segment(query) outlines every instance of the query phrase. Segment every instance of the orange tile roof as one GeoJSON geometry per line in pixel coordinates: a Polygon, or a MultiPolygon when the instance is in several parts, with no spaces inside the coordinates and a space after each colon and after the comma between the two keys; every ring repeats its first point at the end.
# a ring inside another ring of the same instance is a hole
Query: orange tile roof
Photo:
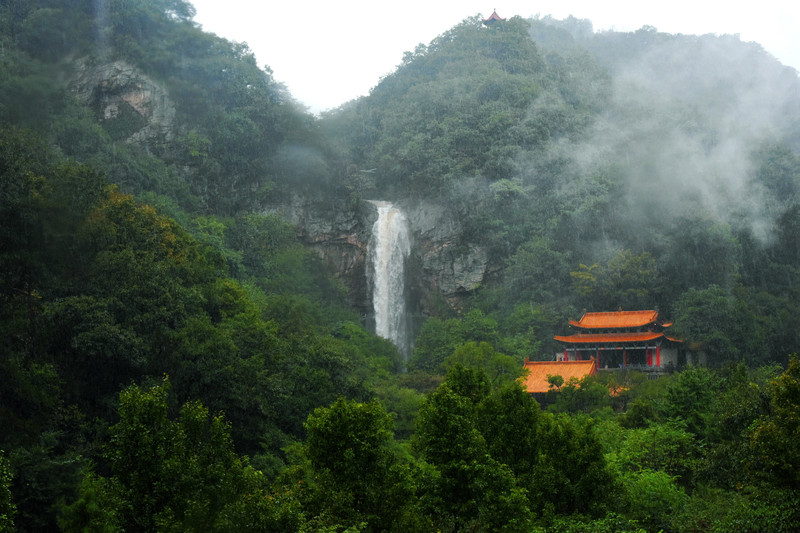
{"type": "Polygon", "coordinates": [[[661,332],[620,332],[622,333],[604,334],[576,334],[568,336],[554,336],[555,340],[567,343],[576,344],[601,343],[643,342],[657,339],[666,336],[661,332]]]}
{"type": "Polygon", "coordinates": [[[528,393],[542,393],[550,390],[550,385],[547,380],[547,375],[559,375],[563,377],[565,384],[573,377],[579,380],[589,375],[596,373],[596,367],[594,359],[586,361],[525,361],[524,369],[529,372],[522,378],[524,387],[528,393]]]}
{"type": "Polygon", "coordinates": [[[570,321],[571,325],[582,328],[623,328],[640,327],[655,322],[658,318],[658,312],[654,310],[641,310],[639,311],[594,312],[584,314],[580,321],[570,321]]]}

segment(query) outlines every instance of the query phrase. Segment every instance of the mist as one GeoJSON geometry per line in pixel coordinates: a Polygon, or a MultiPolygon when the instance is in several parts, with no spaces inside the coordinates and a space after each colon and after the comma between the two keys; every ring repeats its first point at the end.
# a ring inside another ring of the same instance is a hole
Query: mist
{"type": "Polygon", "coordinates": [[[577,180],[587,180],[601,172],[610,173],[620,196],[616,200],[622,217],[635,227],[654,228],[657,236],[683,218],[706,218],[748,231],[763,243],[771,241],[773,224],[788,199],[778,197],[756,179],[763,161],[759,158],[763,147],[787,143],[797,150],[800,130],[800,81],[795,70],[780,64],[755,43],[742,43],[737,36],[672,36],[645,27],[634,34],[600,33],[592,36],[578,35],[610,72],[610,96],[585,139],[569,147],[577,180]],[[618,44],[626,41],[624,51],[618,44]]]}

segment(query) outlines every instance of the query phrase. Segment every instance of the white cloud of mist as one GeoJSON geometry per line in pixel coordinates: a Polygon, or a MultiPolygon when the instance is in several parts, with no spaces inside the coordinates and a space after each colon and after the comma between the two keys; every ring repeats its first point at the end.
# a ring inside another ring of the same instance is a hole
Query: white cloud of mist
{"type": "Polygon", "coordinates": [[[614,70],[611,106],[601,116],[590,139],[576,149],[575,159],[587,174],[605,161],[613,161],[623,182],[624,201],[619,204],[631,219],[668,225],[680,217],[706,216],[735,226],[745,220],[756,237],[767,241],[775,214],[775,200],[753,179],[758,167],[751,157],[762,143],[774,141],[799,132],[800,96],[798,80],[792,71],[774,62],[758,46],[739,42],[734,38],[701,37],[663,38],[653,33],[654,42],[614,70]]]}

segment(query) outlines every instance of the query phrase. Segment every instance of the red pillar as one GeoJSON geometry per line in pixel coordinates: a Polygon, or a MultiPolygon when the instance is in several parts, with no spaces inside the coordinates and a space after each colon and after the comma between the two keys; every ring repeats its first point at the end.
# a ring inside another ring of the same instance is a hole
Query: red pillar
{"type": "Polygon", "coordinates": [[[647,364],[648,366],[652,366],[652,353],[650,348],[647,348],[646,351],[646,356],[647,364]]]}
{"type": "Polygon", "coordinates": [[[656,349],[656,366],[659,367],[660,367],[660,345],[658,345],[656,349]]]}
{"type": "Polygon", "coordinates": [[[568,361],[568,351],[566,348],[564,351],[564,361],[568,361]]]}

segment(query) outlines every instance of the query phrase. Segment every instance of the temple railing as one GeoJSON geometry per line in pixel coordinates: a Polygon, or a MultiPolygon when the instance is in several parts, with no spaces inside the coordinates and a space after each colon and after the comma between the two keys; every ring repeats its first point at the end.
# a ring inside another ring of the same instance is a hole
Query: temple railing
{"type": "Polygon", "coordinates": [[[644,372],[666,372],[666,368],[655,366],[649,366],[645,364],[629,364],[626,366],[610,366],[607,368],[603,366],[598,367],[598,371],[609,371],[628,370],[632,370],[644,372]]]}

